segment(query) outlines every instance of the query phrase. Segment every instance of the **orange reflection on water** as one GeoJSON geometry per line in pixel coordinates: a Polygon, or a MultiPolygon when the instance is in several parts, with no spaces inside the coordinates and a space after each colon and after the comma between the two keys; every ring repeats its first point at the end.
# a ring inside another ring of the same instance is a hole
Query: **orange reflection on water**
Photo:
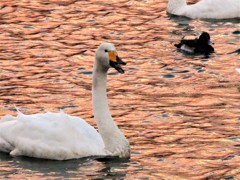
{"type": "Polygon", "coordinates": [[[138,1],[134,0],[108,1],[104,0],[98,1],[53,0],[47,1],[34,0],[30,1],[2,1],[0,3],[0,31],[0,102],[1,106],[0,116],[7,114],[17,115],[13,110],[15,103],[25,114],[52,111],[57,112],[61,109],[70,114],[82,117],[91,124],[95,126],[92,113],[91,100],[91,75],[95,49],[102,41],[108,41],[115,44],[121,57],[128,62],[125,75],[119,75],[113,70],[109,71],[108,94],[111,111],[114,118],[121,129],[128,138],[132,149],[132,156],[129,162],[111,165],[95,161],[79,162],[74,161],[62,162],[48,162],[50,171],[43,168],[45,164],[32,159],[16,159],[4,156],[0,158],[0,171],[3,178],[60,178],[66,177],[79,178],[112,178],[117,177],[129,179],[222,179],[230,177],[240,180],[240,129],[239,90],[240,79],[234,68],[240,67],[238,53],[227,54],[239,49],[239,34],[233,33],[239,29],[239,23],[222,21],[218,22],[182,19],[170,17],[165,13],[166,1],[138,1]],[[175,50],[173,44],[177,42],[185,35],[192,35],[198,31],[208,31],[215,43],[216,53],[209,57],[185,55],[175,50]],[[67,166],[70,171],[62,171],[67,166]]]}

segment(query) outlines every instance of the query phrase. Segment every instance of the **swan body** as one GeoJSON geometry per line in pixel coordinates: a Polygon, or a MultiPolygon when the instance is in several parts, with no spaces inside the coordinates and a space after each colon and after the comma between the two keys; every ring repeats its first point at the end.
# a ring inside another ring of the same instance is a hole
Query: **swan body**
{"type": "Polygon", "coordinates": [[[19,111],[17,116],[15,117],[7,115],[0,120],[0,151],[8,153],[12,156],[25,156],[48,159],[59,160],[63,160],[94,156],[114,156],[124,158],[128,158],[130,155],[130,150],[129,143],[125,137],[114,122],[110,113],[108,105],[106,92],[107,72],[110,66],[114,67],[118,72],[123,73],[124,72],[120,65],[125,63],[117,56],[115,47],[109,43],[104,43],[97,48],[94,66],[93,79],[93,91],[92,89],[94,115],[98,128],[99,132],[82,119],[77,117],[68,115],[63,112],[57,113],[52,113],[25,115],[19,111]]]}
{"type": "Polygon", "coordinates": [[[240,16],[240,4],[239,0],[202,0],[195,4],[189,5],[187,5],[186,0],[168,0],[167,11],[168,13],[180,16],[185,16],[192,19],[202,19],[200,18],[209,19],[222,19],[235,18],[239,18],[240,16]]]}
{"type": "Polygon", "coordinates": [[[0,151],[9,152],[13,156],[18,156],[22,155],[27,156],[40,158],[61,160],[65,159],[69,159],[78,158],[83,156],[100,155],[105,155],[104,148],[104,143],[101,137],[97,131],[83,120],[74,116],[70,116],[64,113],[51,113],[41,114],[25,115],[19,112],[17,117],[6,116],[1,120],[0,125],[0,151]]]}

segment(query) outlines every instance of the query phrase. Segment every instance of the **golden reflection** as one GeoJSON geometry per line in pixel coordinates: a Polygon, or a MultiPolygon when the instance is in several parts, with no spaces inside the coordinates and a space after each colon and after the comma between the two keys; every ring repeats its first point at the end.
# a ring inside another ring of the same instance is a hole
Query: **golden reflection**
{"type": "Polygon", "coordinates": [[[232,22],[212,22],[168,17],[165,11],[167,0],[154,1],[136,0],[93,1],[59,0],[40,1],[42,0],[18,1],[1,0],[0,5],[0,32],[0,116],[7,114],[15,115],[14,104],[26,114],[41,112],[64,110],[66,113],[82,117],[95,126],[92,115],[91,94],[91,77],[93,59],[96,47],[104,40],[115,44],[122,59],[128,62],[125,76],[117,75],[113,69],[109,74],[108,93],[112,113],[117,123],[127,136],[132,148],[132,156],[129,163],[115,163],[116,169],[112,172],[105,168],[106,164],[90,160],[85,163],[72,161],[69,172],[63,174],[53,167],[63,168],[65,163],[52,165],[49,173],[39,161],[16,159],[0,154],[0,177],[18,179],[27,178],[62,178],[66,177],[79,178],[103,178],[107,174],[123,177],[127,179],[223,179],[229,177],[240,179],[240,161],[239,136],[240,128],[239,88],[240,78],[235,69],[240,67],[238,53],[227,54],[239,49],[239,35],[235,33],[239,28],[239,23],[232,22]],[[197,31],[209,31],[215,43],[216,53],[208,58],[197,56],[188,56],[176,51],[173,44],[187,34],[191,35],[197,31]],[[34,169],[26,165],[35,162],[37,167],[34,169]]]}

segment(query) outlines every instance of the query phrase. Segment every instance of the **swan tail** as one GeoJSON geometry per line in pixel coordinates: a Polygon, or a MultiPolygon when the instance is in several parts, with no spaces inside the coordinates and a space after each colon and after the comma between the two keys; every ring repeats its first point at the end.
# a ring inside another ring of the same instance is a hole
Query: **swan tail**
{"type": "Polygon", "coordinates": [[[7,153],[12,151],[14,147],[8,142],[2,138],[0,136],[0,151],[5,152],[7,153]]]}
{"type": "Polygon", "coordinates": [[[14,103],[15,110],[16,110],[18,115],[23,115],[23,114],[15,104],[14,103]]]}

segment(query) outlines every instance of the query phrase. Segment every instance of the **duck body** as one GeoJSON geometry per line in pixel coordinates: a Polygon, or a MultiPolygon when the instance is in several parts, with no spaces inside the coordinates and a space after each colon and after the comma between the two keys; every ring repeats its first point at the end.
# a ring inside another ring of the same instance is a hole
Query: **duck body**
{"type": "Polygon", "coordinates": [[[121,73],[125,73],[121,66],[127,64],[118,57],[114,44],[104,43],[99,46],[96,52],[96,56],[93,71],[93,82],[92,89],[93,105],[94,119],[97,121],[98,131],[82,119],[74,116],[71,116],[62,112],[58,113],[50,113],[25,115],[19,111],[17,116],[15,117],[7,115],[0,119],[0,151],[8,153],[12,156],[25,156],[56,160],[62,160],[73,159],[92,156],[103,156],[125,158],[130,158],[130,148],[128,140],[126,138],[115,123],[110,113],[108,104],[106,91],[107,81],[107,73],[109,68],[112,67],[121,73]]]}
{"type": "Polygon", "coordinates": [[[185,39],[183,39],[179,42],[181,43],[175,44],[175,48],[176,47],[182,50],[190,53],[203,54],[209,55],[210,54],[214,52],[214,48],[210,45],[209,44],[210,40],[210,36],[207,32],[203,32],[200,36],[199,38],[187,40],[185,39]]]}
{"type": "Polygon", "coordinates": [[[202,0],[194,4],[188,5],[185,0],[168,0],[167,11],[168,13],[180,16],[185,16],[192,19],[223,19],[236,18],[240,18],[240,4],[239,0],[202,0]]]}

